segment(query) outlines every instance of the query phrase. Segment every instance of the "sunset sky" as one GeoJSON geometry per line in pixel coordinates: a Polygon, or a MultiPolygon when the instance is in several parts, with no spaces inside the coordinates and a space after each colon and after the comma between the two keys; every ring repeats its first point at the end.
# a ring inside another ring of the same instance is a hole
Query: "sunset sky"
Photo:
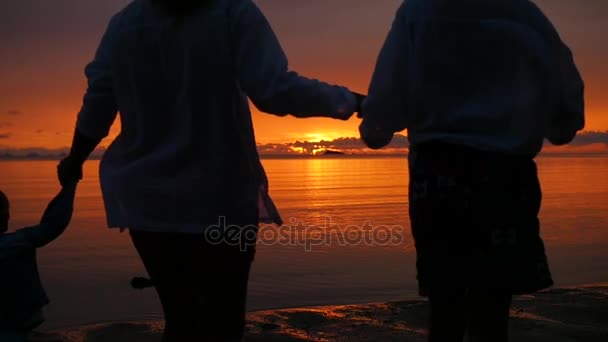
{"type": "MultiPolygon", "coordinates": [[[[110,16],[130,1],[124,0],[15,0],[0,2],[0,142],[0,149],[34,147],[57,148],[69,145],[75,120],[85,87],[83,68],[91,58],[110,16]]],[[[374,66],[375,60],[401,0],[257,0],[258,4],[269,19],[290,59],[292,68],[304,75],[347,86],[356,91],[365,92],[374,66]]],[[[538,5],[542,7],[560,31],[563,38],[572,49],[587,84],[587,130],[608,131],[608,121],[608,47],[605,38],[608,28],[608,0],[569,1],[565,0],[537,0],[538,5]]],[[[347,122],[332,121],[327,119],[310,119],[280,118],[255,111],[254,117],[258,141],[262,143],[284,143],[299,140],[317,140],[357,136],[358,120],[354,118],[347,122]]],[[[113,135],[119,129],[115,125],[113,135]]]]}

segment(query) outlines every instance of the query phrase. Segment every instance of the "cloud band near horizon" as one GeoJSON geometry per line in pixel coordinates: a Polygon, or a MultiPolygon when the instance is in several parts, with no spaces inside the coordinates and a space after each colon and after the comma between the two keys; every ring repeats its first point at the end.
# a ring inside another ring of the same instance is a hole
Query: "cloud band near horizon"
{"type": "MultiPolygon", "coordinates": [[[[396,134],[391,144],[384,149],[379,151],[369,150],[360,139],[353,137],[345,137],[327,141],[297,141],[290,143],[271,143],[258,145],[258,152],[264,156],[289,156],[308,155],[329,150],[350,154],[376,154],[399,153],[407,152],[409,145],[408,136],[396,134]]],[[[578,134],[572,143],[563,147],[554,147],[549,144],[545,145],[544,152],[579,153],[608,153],[608,131],[604,132],[589,131],[578,134]]],[[[0,144],[0,159],[21,158],[31,157],[36,158],[57,158],[67,155],[69,148],[49,149],[40,147],[16,148],[0,144]]],[[[105,147],[100,147],[94,153],[92,157],[97,158],[101,157],[105,151],[105,147]]],[[[0,139],[5,140],[10,139],[11,133],[0,133],[0,139]]]]}

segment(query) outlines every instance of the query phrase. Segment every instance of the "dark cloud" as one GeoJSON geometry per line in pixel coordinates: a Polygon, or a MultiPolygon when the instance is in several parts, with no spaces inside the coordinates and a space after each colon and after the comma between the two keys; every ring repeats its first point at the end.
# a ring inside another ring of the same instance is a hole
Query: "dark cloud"
{"type": "MultiPolygon", "coordinates": [[[[313,148],[320,148],[344,150],[362,150],[367,149],[367,147],[360,138],[339,138],[331,141],[311,142],[295,142],[291,146],[304,148],[308,149],[313,148]]],[[[395,135],[392,141],[386,148],[391,148],[396,149],[409,147],[409,142],[407,137],[403,135],[395,135]]]]}
{"type": "Polygon", "coordinates": [[[0,128],[4,128],[11,127],[14,125],[10,122],[0,122],[0,128]]]}
{"type": "Polygon", "coordinates": [[[11,109],[6,112],[7,115],[13,116],[22,115],[23,113],[22,111],[14,109],[11,109]]]}
{"type": "MultiPolygon", "coordinates": [[[[260,154],[267,155],[302,154],[311,154],[314,152],[329,150],[338,151],[351,154],[366,152],[370,151],[364,143],[358,138],[346,137],[328,141],[311,142],[309,141],[297,141],[292,143],[280,144],[269,144],[257,146],[260,154]]],[[[409,146],[409,142],[407,137],[403,135],[395,135],[391,143],[386,147],[384,151],[406,150],[409,146]]]]}
{"type": "Polygon", "coordinates": [[[12,136],[11,135],[10,133],[0,133],[0,139],[8,139],[12,136]]]}
{"type": "MultiPolygon", "coordinates": [[[[0,160],[5,159],[48,159],[57,160],[63,158],[68,155],[69,151],[68,147],[55,149],[39,148],[32,147],[34,148],[0,148],[0,160]]],[[[105,152],[105,148],[98,148],[91,154],[90,159],[100,159],[105,152]]]]}
{"type": "Polygon", "coordinates": [[[37,132],[35,133],[42,134],[45,132],[43,129],[39,129],[35,131],[37,132]]]}
{"type": "MultiPolygon", "coordinates": [[[[344,152],[348,154],[367,153],[372,153],[359,138],[339,138],[331,141],[312,142],[308,141],[297,141],[292,143],[280,144],[269,144],[257,146],[261,155],[286,155],[309,154],[320,151],[329,150],[344,152]]],[[[596,132],[590,131],[579,133],[570,146],[575,147],[581,147],[600,144],[608,145],[608,131],[604,132],[596,132]]],[[[409,147],[409,141],[406,135],[395,135],[391,143],[382,150],[374,153],[400,153],[406,151],[409,147]]]]}
{"type": "Polygon", "coordinates": [[[306,150],[312,150],[321,148],[342,150],[365,149],[366,147],[360,139],[356,138],[339,138],[331,141],[311,142],[303,142],[297,141],[290,145],[296,148],[302,148],[306,150]]]}
{"type": "Polygon", "coordinates": [[[287,155],[292,154],[295,152],[286,144],[266,144],[264,145],[259,145],[258,148],[258,152],[262,155],[287,155]]]}
{"type": "Polygon", "coordinates": [[[604,144],[608,145],[608,131],[604,132],[597,132],[591,131],[589,132],[585,132],[578,134],[571,144],[575,146],[582,146],[594,144],[604,144]]]}

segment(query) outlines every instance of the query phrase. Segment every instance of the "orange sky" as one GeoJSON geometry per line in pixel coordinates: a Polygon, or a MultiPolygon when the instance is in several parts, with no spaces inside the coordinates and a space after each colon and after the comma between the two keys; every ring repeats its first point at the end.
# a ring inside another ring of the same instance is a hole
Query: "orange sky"
{"type": "MultiPolygon", "coordinates": [[[[3,44],[0,54],[0,148],[15,148],[36,147],[57,148],[69,145],[74,124],[85,86],[83,67],[89,61],[110,16],[128,2],[127,0],[106,0],[102,2],[94,0],[21,0],[0,2],[0,40],[3,44]]],[[[359,92],[366,91],[376,58],[400,0],[344,0],[304,1],[258,0],[259,4],[275,29],[289,57],[293,68],[304,75],[347,86],[359,92]]],[[[608,91],[608,49],[603,36],[608,30],[608,3],[604,0],[569,1],[539,0],[537,2],[554,22],[573,51],[587,84],[587,130],[608,130],[608,97],[603,95],[608,91]]],[[[327,119],[310,119],[280,118],[255,111],[254,118],[258,141],[262,143],[328,139],[346,136],[357,136],[358,120],[354,118],[346,123],[327,119]]],[[[117,133],[118,127],[114,127],[113,134],[117,133]]]]}

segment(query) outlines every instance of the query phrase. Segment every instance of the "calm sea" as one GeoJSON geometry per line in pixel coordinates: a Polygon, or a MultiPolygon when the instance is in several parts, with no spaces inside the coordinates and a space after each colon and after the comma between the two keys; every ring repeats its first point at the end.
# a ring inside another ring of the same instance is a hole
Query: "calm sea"
{"type": "MultiPolygon", "coordinates": [[[[413,244],[409,232],[407,186],[407,163],[405,158],[323,158],[319,159],[264,159],[271,184],[271,192],[287,224],[286,228],[262,227],[261,242],[251,276],[249,306],[251,310],[271,308],[384,301],[415,297],[416,291],[413,244]]],[[[85,179],[79,187],[73,221],[65,234],[38,254],[43,280],[53,303],[46,310],[48,329],[96,322],[160,318],[160,308],[153,291],[133,291],[128,285],[132,276],[146,275],[127,234],[107,229],[97,175],[98,161],[86,164],[85,179]]],[[[544,192],[542,216],[543,233],[557,286],[568,286],[608,282],[608,157],[540,157],[538,163],[544,192]]],[[[0,161],[0,187],[12,200],[11,230],[36,223],[48,202],[58,190],[55,175],[56,162],[48,161],[0,161]]]]}

